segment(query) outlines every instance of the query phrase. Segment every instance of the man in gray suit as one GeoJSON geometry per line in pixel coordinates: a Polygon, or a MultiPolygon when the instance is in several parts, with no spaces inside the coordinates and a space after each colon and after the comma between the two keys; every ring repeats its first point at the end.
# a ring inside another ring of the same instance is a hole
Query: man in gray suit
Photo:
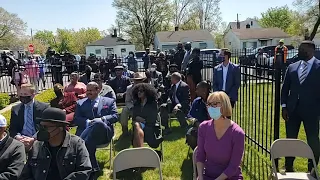
{"type": "Polygon", "coordinates": [[[182,72],[185,72],[188,64],[189,64],[191,54],[192,50],[191,48],[192,48],[190,41],[189,43],[188,41],[185,45],[185,49],[186,51],[182,62],[181,69],[182,72]]]}
{"type": "Polygon", "coordinates": [[[224,60],[221,64],[217,65],[214,69],[213,86],[213,91],[223,91],[229,96],[231,103],[232,107],[234,107],[235,103],[238,99],[238,90],[240,86],[240,77],[241,75],[239,66],[231,62],[230,61],[231,53],[227,49],[224,53],[224,60]]]}
{"type": "MultiPolygon", "coordinates": [[[[314,57],[315,49],[315,44],[311,41],[303,41],[299,47],[298,57],[301,60],[288,66],[281,92],[282,116],[286,123],[286,134],[287,138],[297,138],[301,123],[303,122],[307,138],[307,142],[312,149],[315,157],[316,163],[318,163],[320,154],[319,131],[320,105],[320,61],[314,57]]],[[[285,167],[287,172],[293,172],[293,164],[294,158],[289,157],[286,158],[285,167]]],[[[312,162],[309,159],[308,168],[309,173],[312,169],[312,162]]]]}

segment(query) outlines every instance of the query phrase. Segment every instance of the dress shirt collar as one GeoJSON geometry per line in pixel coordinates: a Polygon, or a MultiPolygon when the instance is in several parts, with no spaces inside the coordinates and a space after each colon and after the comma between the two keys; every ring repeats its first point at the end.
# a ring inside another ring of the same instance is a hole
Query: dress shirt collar
{"type": "Polygon", "coordinates": [[[307,61],[303,61],[302,59],[301,64],[307,63],[307,65],[312,65],[314,63],[315,57],[313,56],[310,60],[307,61]]]}
{"type": "Polygon", "coordinates": [[[95,102],[99,102],[100,98],[99,94],[96,99],[92,100],[92,102],[97,103],[95,102]]]}
{"type": "Polygon", "coordinates": [[[222,67],[227,68],[228,68],[230,63],[229,61],[227,65],[224,65],[223,61],[222,63],[222,67]]]}
{"type": "Polygon", "coordinates": [[[5,135],[1,140],[0,138],[0,145],[1,143],[1,142],[9,135],[5,132],[4,131],[5,135]]]}

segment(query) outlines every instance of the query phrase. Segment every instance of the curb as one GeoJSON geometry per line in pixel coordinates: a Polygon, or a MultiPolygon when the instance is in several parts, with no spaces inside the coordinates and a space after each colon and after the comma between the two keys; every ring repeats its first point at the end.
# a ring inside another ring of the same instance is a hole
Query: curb
{"type": "Polygon", "coordinates": [[[15,102],[6,106],[6,107],[0,110],[0,114],[1,114],[10,110],[11,110],[12,106],[16,105],[20,103],[20,101],[16,101],[18,102],[15,102]]]}

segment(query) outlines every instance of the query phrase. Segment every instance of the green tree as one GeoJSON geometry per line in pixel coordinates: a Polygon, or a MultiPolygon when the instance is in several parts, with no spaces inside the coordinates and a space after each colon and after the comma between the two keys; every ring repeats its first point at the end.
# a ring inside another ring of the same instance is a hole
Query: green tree
{"type": "Polygon", "coordinates": [[[260,18],[259,22],[261,26],[266,28],[273,27],[277,27],[285,31],[287,30],[287,29],[293,21],[292,13],[288,7],[289,6],[283,6],[281,7],[269,8],[266,12],[262,13],[261,14],[262,17],[260,18]]]}
{"type": "Polygon", "coordinates": [[[52,31],[44,30],[40,31],[37,31],[34,36],[34,39],[38,40],[42,43],[46,45],[54,47],[56,46],[55,41],[55,37],[52,31]]]}
{"type": "Polygon", "coordinates": [[[10,13],[4,9],[5,8],[0,7],[0,40],[1,40],[5,39],[7,35],[10,35],[10,33],[16,35],[21,35],[26,29],[26,23],[22,21],[23,20],[19,18],[17,14],[10,13]]]}
{"type": "Polygon", "coordinates": [[[114,0],[113,5],[117,10],[117,19],[122,25],[122,31],[132,40],[137,41],[134,43],[142,43],[143,47],[146,48],[153,44],[154,36],[157,31],[163,27],[162,23],[169,19],[172,19],[173,13],[171,4],[169,0],[114,0]]]}
{"type": "Polygon", "coordinates": [[[72,48],[74,47],[74,40],[73,42],[74,34],[74,30],[63,29],[59,29],[58,27],[56,34],[57,33],[56,37],[55,38],[55,47],[56,51],[60,53],[68,51],[68,52],[72,52],[72,48]]]}
{"type": "Polygon", "coordinates": [[[85,54],[85,49],[86,45],[93,42],[98,40],[102,38],[100,32],[97,28],[82,28],[78,31],[74,32],[73,37],[73,45],[72,50],[71,48],[72,53],[83,54],[85,54]]]}

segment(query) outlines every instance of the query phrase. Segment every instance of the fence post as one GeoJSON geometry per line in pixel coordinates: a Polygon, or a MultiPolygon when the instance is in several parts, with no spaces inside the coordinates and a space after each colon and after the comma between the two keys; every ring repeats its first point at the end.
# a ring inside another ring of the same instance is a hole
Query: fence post
{"type": "MultiPolygon", "coordinates": [[[[281,89],[281,80],[282,68],[284,64],[284,54],[283,50],[279,48],[277,51],[275,60],[274,65],[275,63],[275,96],[274,103],[275,101],[274,110],[274,140],[275,140],[279,139],[280,123],[280,115],[281,117],[280,110],[280,106],[281,106],[280,102],[281,94],[280,95],[281,89]]],[[[278,158],[275,162],[276,163],[276,167],[278,170],[278,158]]]]}

